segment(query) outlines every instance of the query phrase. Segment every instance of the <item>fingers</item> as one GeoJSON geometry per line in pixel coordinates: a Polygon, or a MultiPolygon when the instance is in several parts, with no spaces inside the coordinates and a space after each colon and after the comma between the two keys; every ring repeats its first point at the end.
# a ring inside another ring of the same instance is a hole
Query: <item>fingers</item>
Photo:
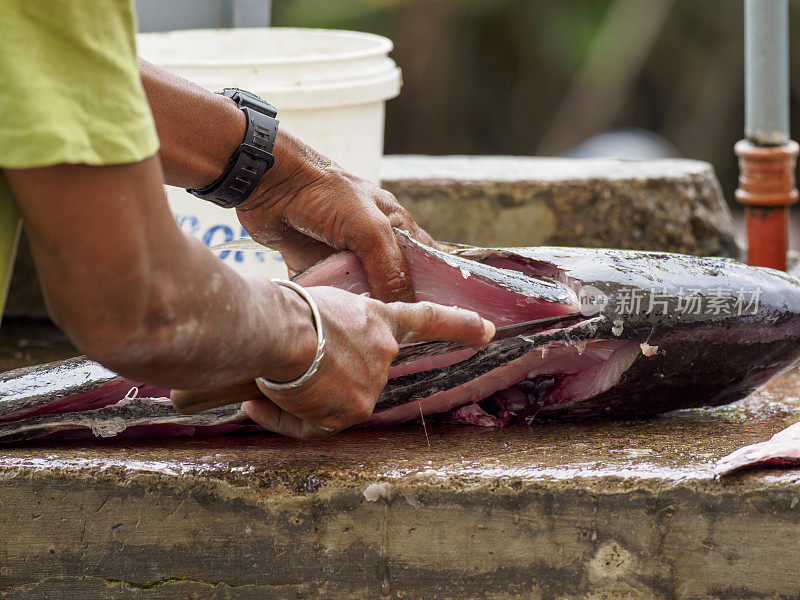
{"type": "Polygon", "coordinates": [[[241,408],[251,419],[264,428],[270,431],[298,439],[305,440],[310,440],[322,438],[330,435],[336,431],[315,425],[284,410],[267,398],[255,400],[250,400],[242,403],[241,408]]]}
{"type": "Polygon", "coordinates": [[[494,336],[495,328],[491,322],[482,318],[475,312],[449,307],[428,302],[420,302],[411,304],[395,303],[386,305],[387,317],[392,326],[396,340],[400,343],[409,343],[421,341],[455,341],[470,345],[481,345],[487,343],[494,336]]]}
{"type": "Polygon", "coordinates": [[[399,204],[393,194],[384,190],[380,190],[380,195],[376,202],[377,205],[388,218],[391,226],[406,231],[414,239],[424,244],[437,248],[439,247],[433,238],[417,224],[405,208],[399,204]]]}
{"type": "MultiPolygon", "coordinates": [[[[262,417],[268,421],[268,428],[276,432],[279,425],[276,420],[280,416],[279,409],[295,417],[280,423],[282,429],[290,428],[291,433],[286,434],[303,439],[315,438],[333,434],[365,420],[371,416],[378,393],[386,383],[372,385],[373,389],[366,391],[357,382],[353,382],[344,389],[337,389],[330,385],[318,385],[325,379],[319,379],[293,390],[281,391],[266,389],[259,380],[257,386],[266,399],[274,407],[262,407],[262,417]],[[319,400],[322,393],[323,400],[319,400]],[[295,423],[294,418],[300,420],[295,423]]],[[[336,369],[340,381],[349,377],[349,373],[342,373],[343,364],[336,369]]],[[[324,378],[325,366],[322,370],[317,376],[324,378]]]]}
{"type": "Polygon", "coordinates": [[[359,258],[364,268],[374,298],[387,302],[403,301],[411,303],[414,299],[413,291],[406,261],[386,216],[376,210],[365,225],[352,233],[347,240],[347,245],[359,258]]]}

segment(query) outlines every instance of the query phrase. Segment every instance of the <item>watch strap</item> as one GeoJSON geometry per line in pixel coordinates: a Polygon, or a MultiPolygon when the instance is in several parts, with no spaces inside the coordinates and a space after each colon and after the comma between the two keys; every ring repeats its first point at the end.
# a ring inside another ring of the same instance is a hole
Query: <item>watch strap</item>
{"type": "Polygon", "coordinates": [[[246,116],[246,130],[244,139],[231,156],[225,172],[216,180],[204,188],[186,190],[195,196],[226,208],[233,208],[243,203],[255,189],[264,174],[274,163],[272,152],[277,134],[279,121],[275,118],[276,112],[273,107],[253,94],[233,88],[226,88],[222,94],[233,99],[246,116]]]}

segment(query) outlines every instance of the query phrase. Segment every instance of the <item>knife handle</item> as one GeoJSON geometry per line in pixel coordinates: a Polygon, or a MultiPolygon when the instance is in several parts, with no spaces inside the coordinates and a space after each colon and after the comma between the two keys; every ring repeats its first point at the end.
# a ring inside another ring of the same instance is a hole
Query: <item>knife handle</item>
{"type": "Polygon", "coordinates": [[[197,390],[171,390],[170,397],[173,407],[183,414],[193,414],[210,409],[264,397],[253,379],[248,381],[229,385],[197,390]]]}

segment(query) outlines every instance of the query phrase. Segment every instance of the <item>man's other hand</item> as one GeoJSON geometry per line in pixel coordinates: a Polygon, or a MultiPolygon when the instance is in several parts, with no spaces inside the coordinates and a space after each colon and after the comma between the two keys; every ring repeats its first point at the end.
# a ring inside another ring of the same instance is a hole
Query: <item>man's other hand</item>
{"type": "MultiPolygon", "coordinates": [[[[474,312],[426,302],[412,303],[385,303],[330,287],[313,287],[308,289],[320,307],[326,339],[325,354],[318,370],[306,384],[289,391],[261,390],[268,397],[244,402],[241,407],[255,421],[269,430],[301,439],[320,438],[363,421],[371,415],[376,402],[388,379],[389,370],[401,343],[443,340],[478,346],[485,344],[494,336],[494,325],[474,312]]],[[[305,347],[294,364],[266,374],[267,378],[282,381],[290,380],[303,373],[313,360],[316,350],[316,335],[311,325],[292,340],[293,347],[305,347]]],[[[284,294],[296,294],[284,288],[284,294]]]]}

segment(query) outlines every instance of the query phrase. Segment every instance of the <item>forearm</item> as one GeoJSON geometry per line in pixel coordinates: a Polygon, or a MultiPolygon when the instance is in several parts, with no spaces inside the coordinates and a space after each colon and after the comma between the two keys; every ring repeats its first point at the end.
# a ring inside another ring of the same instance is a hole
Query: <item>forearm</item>
{"type": "Polygon", "coordinates": [[[262,376],[278,380],[290,380],[300,375],[311,362],[315,351],[316,341],[310,309],[300,296],[261,277],[239,275],[226,266],[190,236],[186,236],[185,252],[169,264],[157,268],[142,276],[146,301],[139,308],[139,319],[120,328],[108,326],[104,335],[118,338],[98,342],[101,318],[92,317],[80,326],[83,338],[89,338],[87,354],[126,377],[166,387],[186,389],[231,383],[262,376]],[[202,278],[186,277],[186,273],[203,273],[202,278]]]}
{"type": "Polygon", "coordinates": [[[132,379],[169,387],[190,388],[244,380],[260,375],[275,379],[290,379],[306,369],[314,355],[315,335],[308,308],[300,297],[263,279],[242,277],[221,262],[198,241],[178,230],[164,200],[157,157],[138,164],[110,166],[62,165],[35,169],[5,170],[21,210],[50,313],[87,355],[132,379]]]}
{"type": "Polygon", "coordinates": [[[193,83],[158,68],[140,58],[139,64],[142,81],[155,122],[160,143],[159,157],[167,184],[190,188],[200,188],[209,184],[222,174],[229,158],[244,137],[245,119],[243,114],[231,99],[210,92],[193,83]]]}
{"type": "MultiPolygon", "coordinates": [[[[245,131],[245,116],[232,99],[211,92],[189,81],[161,69],[144,60],[139,59],[140,74],[155,122],[160,142],[159,155],[166,184],[189,188],[203,188],[221,175],[227,166],[229,158],[243,140],[245,131]]],[[[275,165],[264,177],[277,183],[293,178],[301,171],[308,172],[319,166],[320,173],[327,164],[326,160],[281,127],[274,146],[275,165]]]]}

